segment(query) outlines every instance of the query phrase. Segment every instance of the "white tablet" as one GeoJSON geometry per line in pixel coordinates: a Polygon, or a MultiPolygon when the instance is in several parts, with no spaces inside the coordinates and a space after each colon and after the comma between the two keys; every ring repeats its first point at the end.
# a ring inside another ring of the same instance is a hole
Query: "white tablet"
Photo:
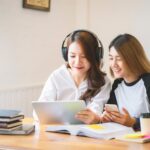
{"type": "Polygon", "coordinates": [[[35,111],[37,115],[40,122],[40,123],[49,124],[54,124],[58,123],[65,124],[82,124],[84,123],[80,121],[75,118],[75,115],[80,111],[85,109],[86,107],[85,102],[83,100],[79,100],[77,101],[33,101],[32,104],[35,111]]]}

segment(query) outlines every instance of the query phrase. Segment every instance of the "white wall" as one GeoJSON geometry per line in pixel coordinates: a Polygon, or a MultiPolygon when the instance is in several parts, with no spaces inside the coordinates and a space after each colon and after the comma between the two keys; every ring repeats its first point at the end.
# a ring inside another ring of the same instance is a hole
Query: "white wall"
{"type": "Polygon", "coordinates": [[[63,59],[61,57],[61,45],[64,38],[66,34],[71,31],[75,28],[75,5],[75,0],[51,0],[51,5],[50,12],[45,12],[29,9],[22,8],[22,0],[0,0],[0,63],[0,89],[10,89],[14,88],[27,86],[32,85],[43,84],[52,70],[53,70],[63,63],[63,59]]]}
{"type": "Polygon", "coordinates": [[[149,31],[150,23],[150,17],[149,19],[150,13],[150,1],[148,0],[87,0],[87,11],[88,16],[86,17],[87,27],[88,28],[94,32],[98,34],[99,38],[101,39],[105,49],[105,55],[104,64],[105,62],[104,70],[107,70],[108,73],[108,57],[107,59],[108,53],[108,46],[111,40],[119,34],[124,33],[129,33],[135,35],[141,42],[147,53],[149,58],[150,58],[150,50],[149,52],[150,44],[149,40],[150,38],[150,29],[149,31]]]}
{"type": "Polygon", "coordinates": [[[149,28],[150,24],[150,8],[149,10],[150,0],[51,0],[51,8],[50,12],[45,12],[22,8],[22,0],[0,0],[0,69],[1,67],[0,73],[1,77],[0,80],[0,89],[14,88],[19,87],[44,83],[51,71],[58,67],[63,61],[60,50],[62,42],[66,34],[75,29],[79,28],[83,28],[91,30],[97,34],[104,44],[105,52],[105,56],[104,60],[105,64],[105,71],[108,67],[108,60],[107,58],[109,42],[118,34],[127,32],[136,36],[142,43],[149,56],[150,56],[150,52],[148,50],[150,46],[150,32],[149,28]]]}

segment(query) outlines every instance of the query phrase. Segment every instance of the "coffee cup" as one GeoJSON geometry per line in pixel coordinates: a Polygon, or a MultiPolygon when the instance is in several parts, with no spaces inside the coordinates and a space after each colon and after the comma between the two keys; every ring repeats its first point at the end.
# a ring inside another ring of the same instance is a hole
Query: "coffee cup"
{"type": "Polygon", "coordinates": [[[140,118],[141,132],[143,135],[150,135],[150,113],[142,113],[140,118]]]}

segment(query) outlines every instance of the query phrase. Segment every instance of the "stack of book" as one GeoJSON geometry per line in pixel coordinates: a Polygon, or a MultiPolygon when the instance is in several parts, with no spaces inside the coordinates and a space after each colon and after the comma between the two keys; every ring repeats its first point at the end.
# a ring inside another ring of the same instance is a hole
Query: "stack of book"
{"type": "Polygon", "coordinates": [[[0,109],[0,134],[7,134],[22,135],[26,135],[32,133],[35,129],[35,125],[33,124],[24,124],[22,123],[22,119],[24,119],[24,116],[21,111],[16,110],[12,110],[0,109]]]}
{"type": "Polygon", "coordinates": [[[0,109],[0,131],[10,131],[15,130],[21,126],[22,124],[22,120],[24,117],[24,116],[21,112],[21,111],[16,110],[12,110],[0,109]]]}

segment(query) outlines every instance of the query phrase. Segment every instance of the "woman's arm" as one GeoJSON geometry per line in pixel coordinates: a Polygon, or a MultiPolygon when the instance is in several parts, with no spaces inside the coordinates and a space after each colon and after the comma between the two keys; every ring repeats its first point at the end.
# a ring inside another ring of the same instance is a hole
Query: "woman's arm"
{"type": "Polygon", "coordinates": [[[45,84],[41,94],[39,98],[39,101],[45,101],[56,100],[57,98],[57,92],[56,87],[54,83],[55,79],[53,75],[54,74],[50,75],[50,76],[45,84]]]}
{"type": "Polygon", "coordinates": [[[109,98],[111,88],[111,84],[110,80],[106,77],[105,78],[105,85],[103,86],[102,87],[100,91],[96,96],[91,99],[91,102],[88,103],[87,107],[97,114],[101,115],[103,111],[104,106],[107,102],[109,98]]]}
{"type": "Polygon", "coordinates": [[[100,121],[100,116],[102,113],[104,105],[107,101],[108,100],[111,88],[111,84],[110,80],[106,77],[105,79],[106,81],[105,85],[101,88],[101,90],[96,96],[92,98],[91,102],[88,102],[87,107],[88,108],[80,112],[76,115],[76,118],[87,124],[95,123],[99,123],[100,121]]]}

